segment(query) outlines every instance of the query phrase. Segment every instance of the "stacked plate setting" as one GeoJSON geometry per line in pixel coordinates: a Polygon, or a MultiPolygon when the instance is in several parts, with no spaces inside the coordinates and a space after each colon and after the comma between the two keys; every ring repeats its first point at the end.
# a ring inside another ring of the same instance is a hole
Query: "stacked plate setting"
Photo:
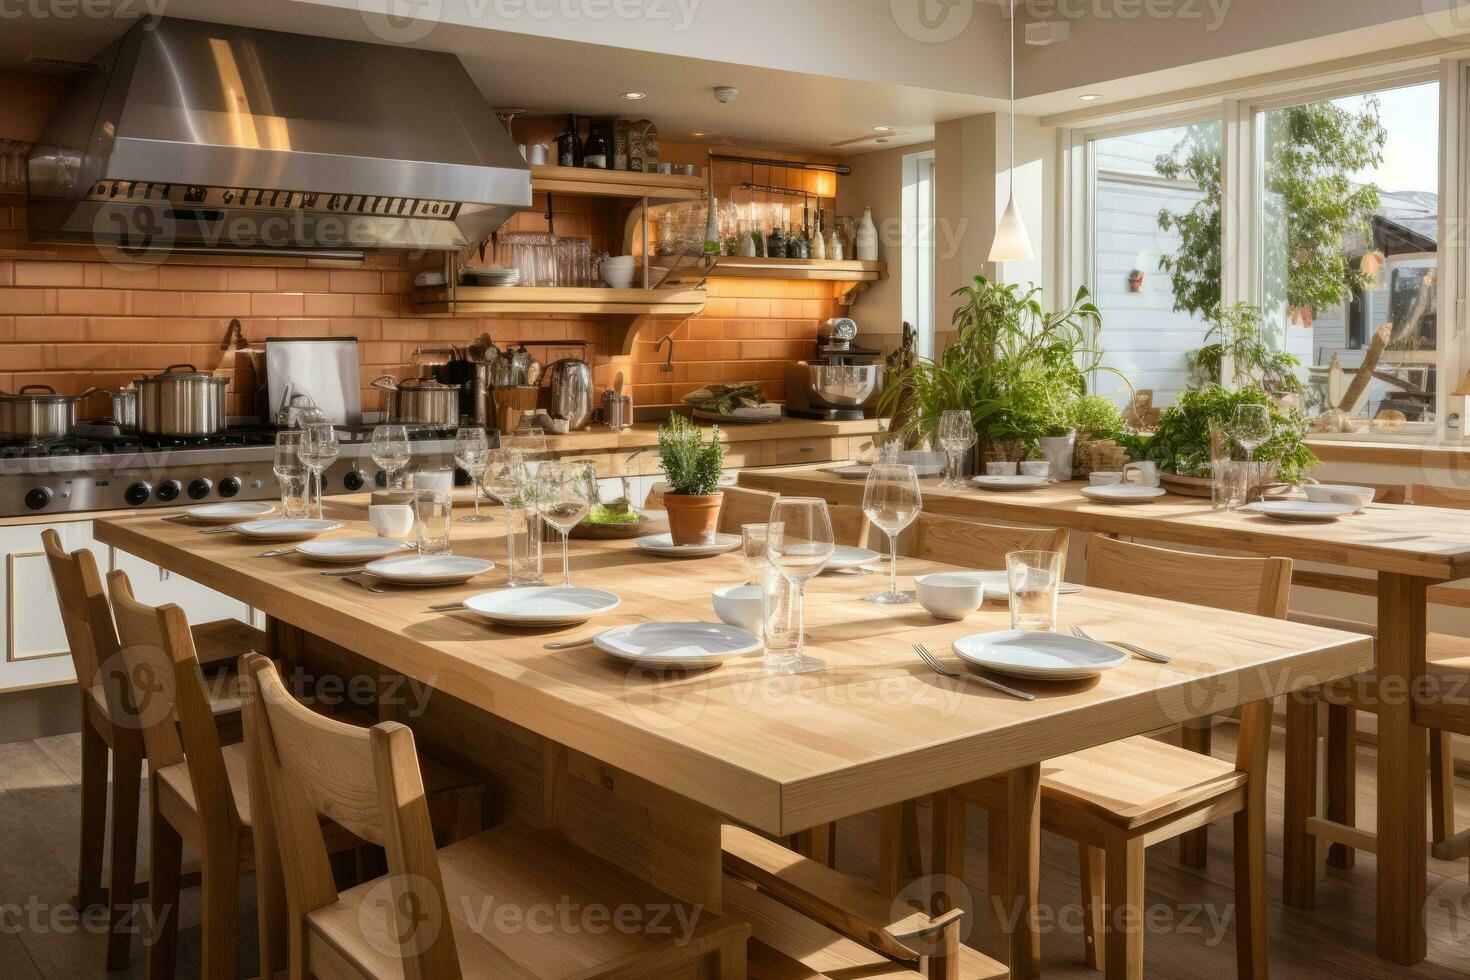
{"type": "Polygon", "coordinates": [[[968,636],[955,640],[952,645],[954,652],[966,662],[993,672],[1024,679],[1063,681],[1091,678],[1122,665],[1131,659],[1127,652],[1099,642],[1051,632],[1009,630],[968,636]]]}
{"type": "Polygon", "coordinates": [[[204,524],[232,524],[264,517],[275,512],[275,505],[268,502],[228,502],[189,506],[183,512],[184,516],[193,521],[204,524]]]}
{"type": "Polygon", "coordinates": [[[463,285],[494,287],[504,287],[517,285],[520,277],[520,269],[512,267],[482,266],[465,266],[461,269],[460,278],[463,285]]]}
{"type": "Polygon", "coordinates": [[[433,556],[412,555],[381,559],[368,564],[364,569],[365,574],[397,585],[416,586],[431,586],[459,584],[495,568],[495,563],[490,560],[455,555],[433,556]]]}

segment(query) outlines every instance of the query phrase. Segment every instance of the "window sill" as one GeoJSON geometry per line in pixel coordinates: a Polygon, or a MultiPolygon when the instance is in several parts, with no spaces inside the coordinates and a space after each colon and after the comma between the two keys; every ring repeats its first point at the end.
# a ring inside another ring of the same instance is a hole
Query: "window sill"
{"type": "Polygon", "coordinates": [[[1313,435],[1305,443],[1323,463],[1350,463],[1413,466],[1427,468],[1446,468],[1462,466],[1468,447],[1460,442],[1439,441],[1429,434],[1404,433],[1396,435],[1373,433],[1374,434],[1333,436],[1313,435]]]}

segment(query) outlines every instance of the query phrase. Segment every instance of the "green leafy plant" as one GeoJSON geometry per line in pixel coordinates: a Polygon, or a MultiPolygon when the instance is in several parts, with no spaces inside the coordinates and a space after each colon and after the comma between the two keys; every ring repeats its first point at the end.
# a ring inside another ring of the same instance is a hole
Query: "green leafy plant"
{"type": "Polygon", "coordinates": [[[1112,399],[1097,395],[1084,395],[1075,402],[1072,409],[1072,427],[1079,433],[1086,433],[1097,439],[1116,438],[1124,432],[1125,424],[1122,412],[1112,399]]]}
{"type": "MultiPolygon", "coordinates": [[[[1210,423],[1214,422],[1227,435],[1237,407],[1246,404],[1267,405],[1275,435],[1255,450],[1253,458],[1263,462],[1277,462],[1279,479],[1292,483],[1300,482],[1307,469],[1320,462],[1304,443],[1307,427],[1305,416],[1301,412],[1284,410],[1270,399],[1260,387],[1252,386],[1231,391],[1215,383],[1181,391],[1176,404],[1164,409],[1152,435],[1139,447],[1146,458],[1156,461],[1161,470],[1181,476],[1207,478],[1210,474],[1211,450],[1210,423]]],[[[1243,450],[1232,443],[1235,457],[1244,458],[1243,450]]]]}
{"type": "Polygon", "coordinates": [[[725,446],[721,441],[718,427],[713,427],[710,438],[707,442],[702,430],[675,412],[658,432],[658,450],[665,476],[670,486],[670,492],[679,495],[708,495],[716,492],[725,454],[725,446]]]}
{"type": "Polygon", "coordinates": [[[637,513],[631,510],[618,511],[602,503],[591,507],[584,521],[589,524],[598,525],[637,523],[640,519],[637,513]]]}
{"type": "Polygon", "coordinates": [[[1263,338],[1263,314],[1261,308],[1242,302],[1229,307],[1218,308],[1210,313],[1211,325],[1205,335],[1205,346],[1186,355],[1191,385],[1225,384],[1222,374],[1223,361],[1228,355],[1233,366],[1233,386],[1260,384],[1269,395],[1276,397],[1286,394],[1302,394],[1302,384],[1296,373],[1301,361],[1294,355],[1273,349],[1263,338]]]}

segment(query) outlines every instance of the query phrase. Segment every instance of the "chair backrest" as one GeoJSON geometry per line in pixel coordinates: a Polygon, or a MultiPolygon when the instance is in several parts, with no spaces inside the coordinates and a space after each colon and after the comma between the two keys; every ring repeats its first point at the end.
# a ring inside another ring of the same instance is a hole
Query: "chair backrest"
{"type": "Polygon", "coordinates": [[[83,693],[100,682],[99,667],[118,652],[118,640],[106,592],[93,555],[85,548],[68,554],[62,546],[60,536],[54,528],[42,532],[43,547],[47,558],[79,687],[83,693]]]}
{"type": "Polygon", "coordinates": [[[829,514],[836,544],[864,548],[869,547],[869,541],[873,528],[862,508],[854,505],[829,505],[829,514]]]}
{"type": "Polygon", "coordinates": [[[1070,532],[1063,528],[1047,529],[992,525],[945,515],[921,513],[908,532],[907,554],[914,558],[980,569],[999,569],[1005,567],[1005,556],[1008,552],[1029,550],[1052,551],[1062,554],[1064,566],[1070,532]]]}
{"type": "Polygon", "coordinates": [[[738,534],[744,524],[768,523],[772,504],[780,497],[777,493],[741,487],[722,487],[723,499],[718,520],[718,530],[723,533],[738,534]]]}
{"type": "Polygon", "coordinates": [[[1274,618],[1286,617],[1293,562],[1287,558],[1242,558],[1192,553],[1132,543],[1094,534],[1087,541],[1086,584],[1090,587],[1172,600],[1274,618]]]}
{"type": "Polygon", "coordinates": [[[295,700],[282,682],[273,663],[257,653],[241,657],[246,741],[251,758],[251,795],[258,860],[270,861],[285,890],[292,976],[304,975],[306,916],[338,899],[319,822],[323,815],[387,852],[389,895],[371,911],[393,916],[384,933],[398,942],[406,980],[458,980],[461,976],[422,780],[411,729],[389,721],[364,729],[320,716],[295,700]],[[424,933],[426,922],[434,935],[424,933]]]}
{"type": "Polygon", "coordinates": [[[1466,509],[1470,509],[1470,491],[1419,483],[1411,485],[1409,490],[1410,500],[1414,505],[1466,509]]]}
{"type": "Polygon", "coordinates": [[[186,761],[207,843],[221,843],[241,818],[236,811],[213,714],[186,614],[176,604],[154,607],[137,601],[125,571],[115,570],[107,577],[126,670],[128,700],[136,723],[142,730],[151,771],[186,761]]]}

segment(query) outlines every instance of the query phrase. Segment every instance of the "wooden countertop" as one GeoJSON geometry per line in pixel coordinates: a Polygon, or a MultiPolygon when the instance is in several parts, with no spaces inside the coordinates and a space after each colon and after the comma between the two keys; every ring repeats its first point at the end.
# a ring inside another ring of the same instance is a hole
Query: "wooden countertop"
{"type": "Polygon", "coordinates": [[[1454,444],[1401,441],[1370,441],[1354,439],[1316,439],[1307,439],[1306,444],[1323,463],[1349,463],[1410,466],[1418,468],[1461,470],[1470,456],[1470,446],[1454,444]]]}
{"type": "MultiPolygon", "coordinates": [[[[914,656],[909,643],[920,640],[942,655],[962,635],[1009,628],[1006,608],[990,604],[961,623],[936,621],[918,606],[889,607],[861,601],[882,584],[877,576],[822,576],[807,587],[808,653],[827,662],[827,670],[794,676],[766,674],[759,658],[740,658],[707,672],[653,674],[621,663],[590,647],[548,652],[546,640],[586,636],[596,627],[638,622],[711,619],[709,589],[742,580],[739,555],[677,561],[646,556],[628,542],[573,542],[572,577],[578,584],[616,589],[623,605],[592,625],[560,630],[500,629],[468,613],[434,613],[427,607],[501,586],[499,570],[463,586],[376,593],[322,572],[298,557],[257,558],[266,546],[228,534],[204,535],[186,521],[146,515],[98,521],[97,539],[246,602],[276,619],[333,641],[380,665],[765,832],[784,834],[1181,721],[1207,710],[1221,711],[1372,667],[1372,642],[1354,634],[1098,590],[1062,597],[1062,616],[1110,638],[1144,643],[1175,655],[1169,667],[1135,660],[1092,682],[1032,686],[1038,700],[1023,702],[935,675],[914,656]]],[[[498,522],[454,526],[455,553],[502,559],[504,530],[498,522]]],[[[369,533],[362,504],[329,498],[327,515],[350,523],[338,536],[369,533]]],[[[943,566],[901,558],[903,578],[943,566]]],[[[547,569],[558,564],[552,545],[547,569]]]]}
{"type": "MultiPolygon", "coordinates": [[[[744,423],[724,424],[719,426],[722,438],[728,442],[740,442],[795,438],[828,438],[870,434],[887,430],[888,419],[871,419],[844,421],[811,420],[783,417],[780,421],[769,423],[744,423]]],[[[564,452],[656,447],[659,422],[641,422],[617,432],[598,427],[562,435],[547,435],[548,451],[564,452]]],[[[698,426],[708,432],[714,424],[694,419],[698,426]]]]}

